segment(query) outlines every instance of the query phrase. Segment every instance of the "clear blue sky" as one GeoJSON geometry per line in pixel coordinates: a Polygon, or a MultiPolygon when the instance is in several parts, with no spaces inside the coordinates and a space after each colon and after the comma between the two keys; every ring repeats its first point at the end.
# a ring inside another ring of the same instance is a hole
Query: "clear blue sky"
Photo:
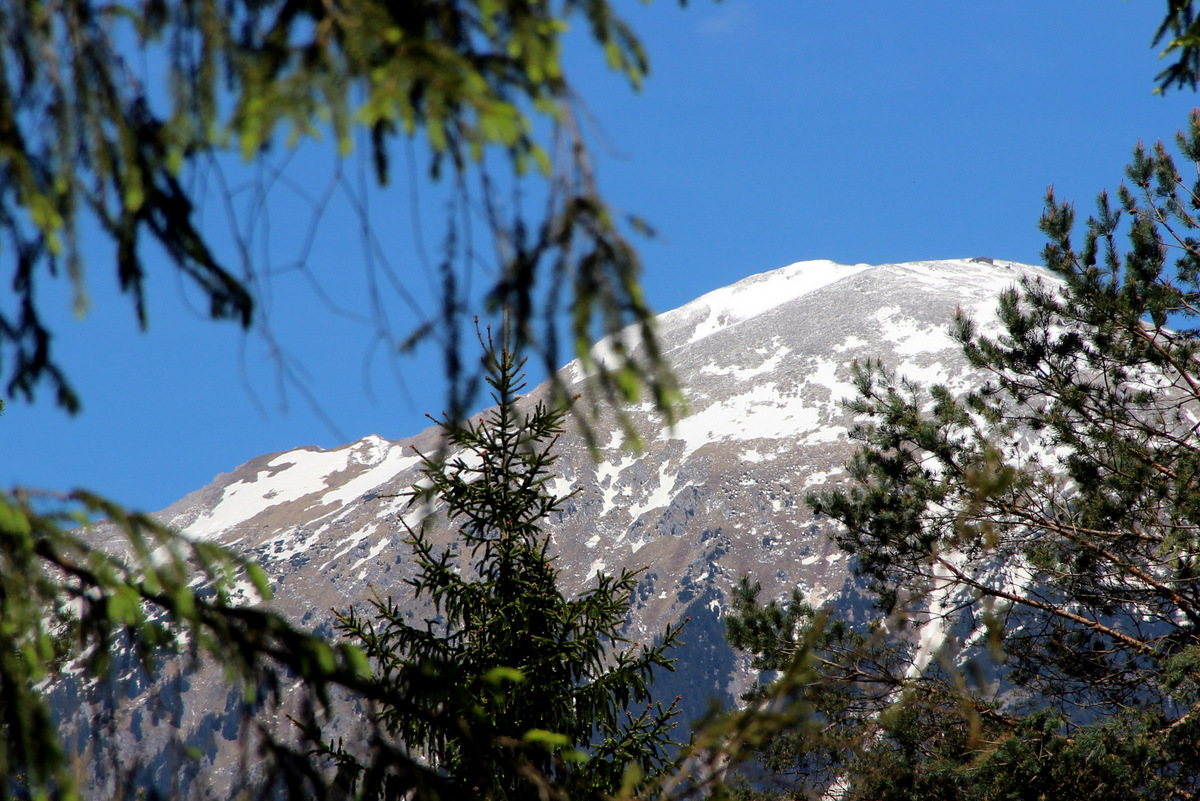
{"type": "MultiPolygon", "coordinates": [[[[1149,42],[1166,4],[1158,0],[975,3],[902,0],[839,3],[796,0],[693,0],[684,11],[672,2],[622,3],[653,60],[650,78],[638,95],[604,69],[602,56],[585,44],[569,56],[574,82],[604,134],[598,166],[602,188],[612,202],[653,222],[661,238],[642,247],[647,295],[655,309],[666,310],[749,275],[806,259],[877,263],[980,255],[1036,263],[1043,243],[1035,224],[1049,183],[1086,213],[1099,189],[1116,187],[1133,143],[1171,137],[1198,99],[1188,91],[1152,96],[1153,78],[1162,66],[1149,42]]],[[[260,339],[204,320],[193,297],[165,267],[151,275],[150,332],[138,334],[128,302],[114,293],[110,249],[94,249],[88,266],[93,308],[82,321],[70,316],[66,289],[44,300],[59,311],[56,346],[84,401],[83,413],[72,419],[52,406],[47,392],[33,406],[12,401],[0,422],[0,483],[63,489],[84,485],[138,508],[158,509],[254,456],[306,445],[329,447],[372,433],[395,439],[415,433],[443,406],[444,388],[433,360],[389,359],[373,347],[371,330],[330,312],[298,273],[274,277],[263,306],[279,340],[307,373],[306,386],[332,427],[292,387],[281,393],[260,339]]],[[[428,239],[439,215],[438,189],[408,179],[401,147],[393,189],[369,195],[390,265],[419,299],[427,296],[431,275],[414,244],[412,200],[416,196],[428,239]]],[[[324,218],[309,262],[313,276],[342,307],[362,313],[368,309],[364,262],[354,214],[339,200],[324,218]]],[[[307,223],[293,191],[281,189],[270,195],[270,250],[258,253],[267,263],[284,264],[297,252],[307,223]]],[[[290,180],[315,193],[329,178],[321,147],[306,147],[291,164],[290,180]]],[[[387,306],[395,334],[405,331],[405,310],[393,298],[387,306]]],[[[223,211],[211,202],[205,217],[218,232],[223,211]]]]}

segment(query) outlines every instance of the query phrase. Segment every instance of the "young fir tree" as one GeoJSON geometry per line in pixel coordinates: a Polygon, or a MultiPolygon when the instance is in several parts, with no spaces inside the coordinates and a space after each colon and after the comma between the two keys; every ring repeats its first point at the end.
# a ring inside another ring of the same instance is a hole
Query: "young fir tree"
{"type": "MultiPolygon", "coordinates": [[[[617,577],[597,574],[593,587],[570,599],[560,588],[544,525],[568,497],[552,493],[553,446],[563,429],[564,410],[540,403],[520,403],[523,364],[505,342],[496,347],[488,333],[483,359],[495,406],[476,422],[440,422],[447,442],[442,455],[425,457],[422,480],[408,493],[412,505],[428,505],[432,515],[409,538],[418,567],[412,584],[418,601],[428,601],[433,616],[417,626],[406,622],[403,607],[392,600],[375,598],[371,616],[350,610],[338,619],[341,630],[359,643],[374,662],[377,680],[422,707],[418,711],[381,706],[375,720],[403,748],[434,766],[445,779],[439,794],[501,799],[545,798],[547,793],[576,799],[597,798],[642,786],[665,768],[675,710],[649,701],[649,686],[656,668],[674,669],[667,655],[676,642],[680,627],[668,627],[659,645],[621,647],[637,573],[624,571],[617,577]],[[435,547],[427,534],[436,515],[457,526],[459,550],[435,547]]],[[[386,765],[364,765],[340,746],[326,751],[338,761],[345,785],[365,797],[402,798],[414,787],[406,776],[389,772],[386,765]]]]}
{"type": "MultiPolygon", "coordinates": [[[[1200,182],[1186,183],[1165,147],[1136,148],[1117,207],[1102,193],[1080,250],[1072,244],[1073,210],[1050,195],[1040,226],[1050,239],[1043,258],[1059,282],[1029,280],[1000,298],[1001,335],[983,336],[960,314],[956,330],[970,363],[989,377],[978,389],[958,398],[942,387],[923,388],[899,379],[875,361],[857,367],[860,450],[849,465],[854,487],[808,498],[813,507],[845,525],[838,542],[852,555],[887,617],[859,632],[835,628],[817,637],[820,678],[804,690],[818,713],[818,735],[795,739],[780,764],[822,784],[830,767],[847,798],[1193,798],[1200,789],[1200,244],[1200,182]],[[947,643],[923,671],[910,668],[918,647],[912,623],[942,627],[947,643]],[[1117,244],[1122,230],[1131,244],[1123,254],[1117,244]]],[[[798,604],[760,606],[747,584],[730,627],[735,643],[752,651],[766,668],[780,668],[812,622],[812,614],[798,604]]],[[[1176,140],[1190,167],[1200,167],[1200,114],[1176,140]]]]}

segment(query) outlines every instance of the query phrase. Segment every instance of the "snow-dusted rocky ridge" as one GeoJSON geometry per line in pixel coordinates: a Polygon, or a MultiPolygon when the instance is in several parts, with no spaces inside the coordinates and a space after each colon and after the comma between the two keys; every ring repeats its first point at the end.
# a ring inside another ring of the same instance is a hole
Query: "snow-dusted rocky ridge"
{"type": "MultiPolygon", "coordinates": [[[[660,316],[661,344],[688,396],[689,412],[672,430],[656,425],[649,406],[633,415],[646,421],[644,452],[625,451],[610,417],[598,422],[601,462],[594,462],[580,438],[565,437],[559,447],[560,490],[583,487],[553,526],[553,542],[567,590],[581,589],[596,572],[644,566],[629,635],[635,640],[653,638],[667,622],[691,615],[677,674],[662,690],[666,698],[686,689],[696,714],[704,709],[704,695],[738,690],[738,661],[723,641],[720,617],[729,589],[745,573],[762,582],[767,595],[784,595],[797,585],[816,603],[854,604],[848,564],[828,537],[828,520],[816,520],[803,502],[804,493],[837,483],[852,449],[846,435],[852,423],[839,402],[853,393],[849,367],[855,359],[877,357],[911,378],[965,387],[974,381],[947,330],[957,306],[971,313],[985,331],[994,320],[997,294],[1026,275],[1047,276],[1043,269],[979,259],[872,266],[810,261],[755,275],[660,316]]],[[[397,516],[405,513],[402,499],[378,497],[404,490],[417,479],[418,450],[437,449],[435,429],[393,443],[372,435],[335,450],[304,448],[254,459],[162,511],[161,519],[197,537],[210,538],[243,551],[260,562],[276,587],[275,606],[306,625],[316,628],[330,619],[329,610],[362,601],[374,589],[400,598],[410,592],[401,584],[413,566],[397,516]]],[[[197,769],[202,771],[234,748],[221,716],[229,706],[228,690],[216,676],[180,676],[189,687],[178,704],[140,686],[115,712],[122,743],[153,763],[167,733],[178,730],[205,755],[197,769]],[[156,702],[175,710],[148,720],[156,702]]],[[[579,378],[577,363],[563,368],[569,381],[579,378]]]]}

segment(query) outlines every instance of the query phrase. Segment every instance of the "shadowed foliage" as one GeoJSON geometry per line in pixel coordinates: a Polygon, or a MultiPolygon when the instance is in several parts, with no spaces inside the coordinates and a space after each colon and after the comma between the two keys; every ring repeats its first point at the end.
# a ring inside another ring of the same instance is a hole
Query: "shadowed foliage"
{"type": "MultiPolygon", "coordinates": [[[[436,769],[461,796],[492,799],[603,798],[645,787],[667,767],[675,710],[650,701],[649,686],[656,670],[674,668],[669,656],[681,627],[669,627],[655,645],[629,645],[620,632],[628,620],[638,573],[625,570],[618,576],[596,574],[592,585],[571,599],[563,595],[549,550],[552,534],[542,527],[568,497],[554,494],[553,449],[567,411],[521,399],[523,363],[506,343],[494,344],[488,336],[484,360],[495,407],[477,421],[440,421],[447,444],[445,455],[425,457],[421,479],[408,494],[411,505],[428,511],[419,529],[409,531],[418,571],[410,581],[418,600],[427,600],[426,620],[416,624],[406,621],[407,605],[376,597],[371,615],[350,610],[340,616],[339,627],[363,648],[375,667],[375,681],[428,711],[415,717],[408,708],[381,706],[375,718],[412,755],[436,769]],[[459,529],[454,545],[438,550],[428,538],[427,527],[441,517],[459,529]],[[457,720],[457,729],[429,723],[446,715],[457,720]]],[[[325,751],[339,766],[339,780],[346,789],[368,798],[404,799],[414,787],[385,762],[360,756],[338,742],[325,751]]]]}
{"type": "MultiPolygon", "coordinates": [[[[859,397],[848,404],[863,420],[851,435],[862,444],[849,467],[853,485],[807,498],[812,507],[844,524],[838,540],[874,593],[881,617],[858,632],[836,624],[820,631],[800,599],[761,606],[751,586],[743,586],[729,632],[767,670],[781,670],[801,639],[816,638],[817,676],[805,690],[822,726],[764,751],[762,761],[783,787],[818,794],[836,785],[847,798],[1192,798],[1200,787],[1200,573],[1196,564],[1200,526],[1200,239],[1200,181],[1184,179],[1165,145],[1136,146],[1115,206],[1101,193],[1079,249],[1073,244],[1074,210],[1049,192],[1040,227],[1049,239],[1043,258],[1055,280],[1026,279],[999,298],[999,334],[985,336],[960,312],[954,330],[970,363],[985,377],[965,394],[914,384],[873,361],[855,367],[859,397]]],[[[1175,142],[1191,172],[1200,164],[1200,114],[1194,114],[1175,142]]]]}

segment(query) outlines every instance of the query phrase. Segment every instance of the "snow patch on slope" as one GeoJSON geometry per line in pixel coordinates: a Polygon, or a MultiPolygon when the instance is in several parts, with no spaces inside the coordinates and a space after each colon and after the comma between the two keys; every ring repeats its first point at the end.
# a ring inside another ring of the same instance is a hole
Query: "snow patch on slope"
{"type": "Polygon", "coordinates": [[[233,526],[246,521],[276,505],[293,501],[326,488],[328,476],[346,469],[349,457],[349,448],[330,451],[302,449],[283,453],[266,465],[277,470],[261,470],[252,479],[234,482],[226,487],[219,502],[210,510],[185,529],[185,534],[197,538],[212,537],[233,526]]]}
{"type": "Polygon", "coordinates": [[[933,353],[959,347],[950,335],[948,324],[936,326],[923,325],[912,319],[897,306],[888,306],[878,310],[872,317],[881,325],[884,338],[894,344],[896,353],[905,356],[926,353],[933,353]]]}
{"type": "Polygon", "coordinates": [[[747,392],[721,400],[678,421],[672,429],[665,430],[661,436],[665,439],[681,439],[684,443],[684,460],[704,444],[721,440],[745,440],[780,438],[816,428],[821,424],[820,408],[807,405],[796,395],[783,395],[775,382],[753,386],[747,392]]]}
{"type": "MultiPolygon", "coordinates": [[[[775,352],[759,365],[752,368],[723,367],[715,363],[711,363],[701,368],[699,373],[711,375],[731,377],[739,381],[745,381],[760,375],[768,373],[778,369],[784,360],[791,352],[786,346],[778,346],[778,336],[772,344],[776,347],[775,352]]],[[[761,348],[756,351],[762,356],[769,351],[765,348],[761,348]]]]}
{"type": "Polygon", "coordinates": [[[322,504],[338,503],[344,504],[359,498],[376,488],[390,481],[398,474],[420,463],[422,457],[414,455],[405,456],[401,447],[392,445],[378,457],[379,463],[341,486],[323,495],[321,499],[322,504]]]}
{"type": "Polygon", "coordinates": [[[837,264],[828,260],[802,261],[773,271],[749,277],[730,286],[713,291],[660,317],[663,329],[703,314],[694,327],[686,344],[692,344],[716,332],[751,318],[862,271],[871,269],[871,265],[862,264],[851,266],[837,264]]]}
{"type": "Polygon", "coordinates": [[[184,530],[185,535],[200,539],[214,537],[278,505],[293,502],[325,490],[330,490],[320,497],[318,505],[345,504],[357,499],[418,462],[419,457],[402,455],[402,449],[375,435],[371,435],[350,445],[331,450],[304,448],[286,452],[277,456],[251,478],[234,482],[225,487],[220,500],[209,510],[201,515],[184,530]],[[367,465],[367,470],[339,486],[332,477],[355,466],[367,465]]]}
{"type": "Polygon", "coordinates": [[[837,377],[837,371],[848,369],[827,358],[809,359],[804,387],[811,385],[826,390],[829,396],[818,401],[802,398],[795,387],[782,387],[774,381],[751,386],[746,391],[722,399],[685,417],[659,436],[664,439],[681,439],[684,443],[683,460],[704,444],[720,440],[750,441],[764,439],[786,439],[806,435],[818,442],[837,438],[845,433],[845,427],[831,425],[831,418],[840,412],[840,401],[854,394],[854,385],[837,377]]]}
{"type": "Polygon", "coordinates": [[[675,489],[677,468],[671,466],[669,462],[663,462],[659,469],[657,485],[642,502],[630,507],[629,512],[631,519],[637,520],[641,515],[650,510],[665,507],[670,503],[675,489]]]}

